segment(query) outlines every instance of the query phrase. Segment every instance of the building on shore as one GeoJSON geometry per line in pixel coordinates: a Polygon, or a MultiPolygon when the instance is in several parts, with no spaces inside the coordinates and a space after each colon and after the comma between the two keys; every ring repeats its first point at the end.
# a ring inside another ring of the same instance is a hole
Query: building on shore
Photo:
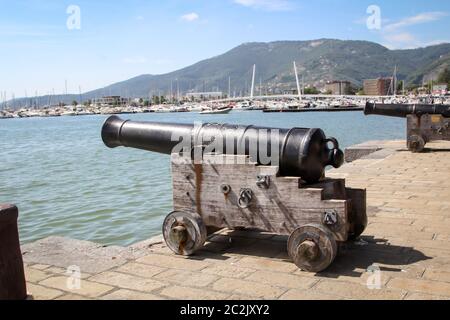
{"type": "Polygon", "coordinates": [[[287,95],[298,95],[298,90],[296,89],[283,89],[282,94],[287,95]]]}
{"type": "Polygon", "coordinates": [[[124,105],[128,103],[128,100],[129,99],[118,96],[106,96],[101,98],[93,100],[93,104],[101,105],[116,106],[124,105]]]}
{"type": "Polygon", "coordinates": [[[222,98],[223,96],[223,92],[216,91],[218,92],[195,92],[187,93],[186,96],[187,99],[201,100],[218,99],[222,98]]]}
{"type": "Polygon", "coordinates": [[[331,81],[326,83],[325,85],[325,89],[327,92],[331,92],[331,94],[336,95],[346,95],[350,94],[351,88],[351,83],[348,81],[341,81],[337,80],[339,81],[331,81]]]}
{"type": "Polygon", "coordinates": [[[441,83],[443,84],[434,84],[432,88],[432,94],[435,95],[444,95],[448,93],[448,85],[445,83],[441,83]]]}
{"type": "Polygon", "coordinates": [[[387,78],[370,79],[364,80],[364,93],[365,95],[374,96],[380,96],[393,95],[392,84],[393,84],[393,80],[392,76],[387,78]]]}

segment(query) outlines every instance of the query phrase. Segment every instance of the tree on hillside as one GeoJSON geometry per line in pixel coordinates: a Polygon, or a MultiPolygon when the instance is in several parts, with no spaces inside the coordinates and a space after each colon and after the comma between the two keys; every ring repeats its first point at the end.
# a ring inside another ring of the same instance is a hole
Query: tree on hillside
{"type": "Polygon", "coordinates": [[[445,83],[450,84],[450,70],[447,66],[439,75],[438,80],[439,83],[445,83]]]}
{"type": "Polygon", "coordinates": [[[160,104],[160,100],[159,96],[155,96],[155,94],[152,98],[152,104],[156,105],[160,104]]]}
{"type": "Polygon", "coordinates": [[[401,80],[397,82],[397,93],[400,93],[402,91],[403,87],[403,81],[405,80],[401,80]]]}
{"type": "Polygon", "coordinates": [[[320,92],[316,89],[318,88],[313,87],[309,87],[304,89],[304,94],[317,94],[320,92]]]}
{"type": "Polygon", "coordinates": [[[348,94],[351,95],[356,95],[362,90],[364,89],[353,85],[352,84],[348,90],[348,94]]]}

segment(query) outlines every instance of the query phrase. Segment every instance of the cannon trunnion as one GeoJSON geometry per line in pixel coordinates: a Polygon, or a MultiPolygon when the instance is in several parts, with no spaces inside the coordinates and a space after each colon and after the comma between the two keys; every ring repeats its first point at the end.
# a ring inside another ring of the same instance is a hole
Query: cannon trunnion
{"type": "Polygon", "coordinates": [[[381,104],[367,103],[365,109],[365,115],[379,115],[395,117],[407,118],[407,146],[410,151],[415,152],[422,152],[426,144],[434,140],[445,140],[450,141],[450,105],[426,105],[422,104],[412,105],[388,104],[381,104]]]}
{"type": "MultiPolygon", "coordinates": [[[[166,124],[125,122],[114,116],[106,121],[102,131],[102,139],[108,147],[125,146],[171,154],[173,185],[173,201],[174,211],[168,214],[164,221],[162,229],[166,244],[176,254],[189,256],[201,249],[209,236],[208,231],[226,228],[259,230],[289,236],[287,250],[294,263],[304,271],[319,272],[327,268],[336,257],[339,243],[357,238],[364,230],[367,224],[365,190],[346,188],[344,179],[324,179],[324,167],[328,165],[341,166],[342,160],[337,141],[333,138],[327,139],[321,129],[282,129],[280,160],[277,165],[273,162],[263,165],[258,157],[252,157],[250,152],[206,152],[204,144],[193,143],[192,149],[181,152],[169,152],[175,146],[167,142],[172,129],[190,137],[194,136],[192,126],[166,124]],[[198,151],[201,155],[201,161],[193,157],[198,151]]],[[[260,140],[262,136],[257,131],[264,128],[239,126],[206,124],[196,130],[195,135],[207,136],[207,131],[218,134],[219,138],[232,137],[232,142],[260,140]]]]}

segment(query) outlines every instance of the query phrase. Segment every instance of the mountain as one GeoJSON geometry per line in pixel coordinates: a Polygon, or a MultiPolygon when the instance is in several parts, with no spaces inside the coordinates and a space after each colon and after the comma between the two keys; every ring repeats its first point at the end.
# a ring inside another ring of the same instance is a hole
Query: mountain
{"type": "MultiPolygon", "coordinates": [[[[107,95],[119,95],[133,97],[145,97],[151,94],[168,94],[173,80],[173,93],[177,90],[177,78],[180,92],[195,91],[219,91],[228,92],[228,80],[230,76],[232,92],[244,93],[249,91],[253,63],[257,65],[256,84],[261,80],[264,88],[284,87],[294,89],[295,83],[292,62],[296,61],[299,74],[304,77],[304,83],[320,87],[329,80],[349,80],[356,86],[362,86],[363,79],[392,76],[395,64],[398,68],[398,78],[410,84],[420,84],[422,80],[435,77],[439,71],[450,64],[450,43],[409,50],[391,50],[381,45],[366,41],[348,41],[329,39],[306,41],[281,41],[266,43],[245,43],[223,54],[170,73],[159,75],[143,75],[83,94],[83,99],[90,99],[107,95]]],[[[57,96],[53,100],[73,101],[73,97],[57,96]]]]}

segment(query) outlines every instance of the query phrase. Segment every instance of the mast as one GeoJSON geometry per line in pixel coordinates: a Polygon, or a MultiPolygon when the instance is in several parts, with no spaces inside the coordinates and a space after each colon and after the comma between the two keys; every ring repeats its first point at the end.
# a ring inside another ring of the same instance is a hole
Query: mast
{"type": "Polygon", "coordinates": [[[305,88],[305,83],[304,76],[302,73],[302,88],[301,86],[302,96],[304,94],[305,88]]]}
{"type": "Polygon", "coordinates": [[[296,63],[294,60],[293,64],[295,77],[296,79],[296,83],[297,87],[298,95],[300,102],[302,99],[302,92],[300,86],[299,78],[298,77],[298,73],[296,65],[296,63]]]}
{"type": "Polygon", "coordinates": [[[397,65],[395,65],[394,72],[394,73],[391,79],[391,85],[389,89],[388,96],[390,92],[391,93],[392,93],[394,97],[396,96],[397,92],[397,65]]]}
{"type": "Polygon", "coordinates": [[[253,99],[254,95],[254,90],[255,78],[256,68],[256,64],[254,64],[253,67],[252,81],[251,88],[251,92],[250,96],[251,100],[253,99]]]}
{"type": "Polygon", "coordinates": [[[148,94],[149,102],[148,106],[149,108],[152,104],[153,106],[153,100],[154,90],[150,84],[148,90],[148,94]]]}
{"type": "Polygon", "coordinates": [[[228,98],[231,98],[231,78],[229,75],[228,80],[228,98]]]}
{"type": "Polygon", "coordinates": [[[176,79],[177,83],[177,104],[179,104],[180,93],[179,82],[178,78],[176,79]]]}
{"type": "Polygon", "coordinates": [[[52,100],[54,93],[54,88],[52,88],[52,90],[50,94],[49,93],[48,105],[50,108],[52,101],[52,100]]]}
{"type": "Polygon", "coordinates": [[[262,80],[260,76],[259,81],[260,79],[259,84],[259,96],[262,96],[262,80]]]}

